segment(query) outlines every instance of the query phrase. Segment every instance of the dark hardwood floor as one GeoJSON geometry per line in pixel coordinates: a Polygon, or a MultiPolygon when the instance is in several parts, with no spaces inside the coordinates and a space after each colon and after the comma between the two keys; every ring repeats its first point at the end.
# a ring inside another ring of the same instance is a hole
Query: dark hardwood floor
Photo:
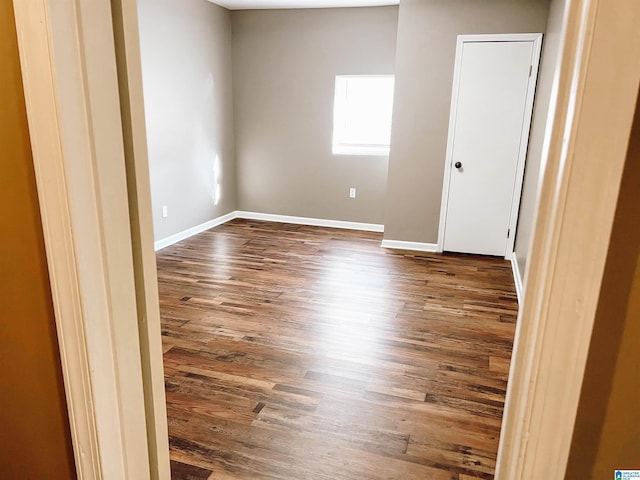
{"type": "Polygon", "coordinates": [[[285,479],[289,480],[386,479],[468,480],[493,478],[517,307],[510,265],[502,259],[462,255],[438,255],[380,249],[381,234],[242,220],[236,220],[160,251],[157,255],[173,479],[285,479]]]}

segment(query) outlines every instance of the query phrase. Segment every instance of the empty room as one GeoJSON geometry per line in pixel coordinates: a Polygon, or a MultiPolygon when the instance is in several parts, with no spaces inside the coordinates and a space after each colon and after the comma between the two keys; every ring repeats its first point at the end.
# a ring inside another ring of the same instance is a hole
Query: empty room
{"type": "Polygon", "coordinates": [[[546,31],[558,29],[564,2],[537,0],[358,2],[311,2],[306,9],[276,2],[222,2],[218,5],[204,0],[140,0],[138,9],[153,221],[158,273],[164,371],[172,478],[385,479],[492,479],[494,474],[509,368],[537,186],[537,174],[558,42],[541,38],[546,31]]]}
{"type": "Polygon", "coordinates": [[[4,230],[0,252],[4,368],[0,375],[2,425],[0,478],[139,480],[222,479],[494,479],[498,480],[640,478],[639,462],[640,190],[640,61],[627,52],[640,49],[640,4],[634,0],[218,0],[0,0],[2,104],[0,108],[4,230]]]}

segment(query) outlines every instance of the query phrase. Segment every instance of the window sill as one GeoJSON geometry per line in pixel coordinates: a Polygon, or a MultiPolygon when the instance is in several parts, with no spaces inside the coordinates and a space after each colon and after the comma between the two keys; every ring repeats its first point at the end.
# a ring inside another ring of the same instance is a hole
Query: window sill
{"type": "Polygon", "coordinates": [[[390,148],[386,147],[375,147],[353,146],[343,146],[345,145],[335,146],[334,144],[332,151],[333,155],[348,155],[371,156],[375,156],[388,157],[390,148]]]}

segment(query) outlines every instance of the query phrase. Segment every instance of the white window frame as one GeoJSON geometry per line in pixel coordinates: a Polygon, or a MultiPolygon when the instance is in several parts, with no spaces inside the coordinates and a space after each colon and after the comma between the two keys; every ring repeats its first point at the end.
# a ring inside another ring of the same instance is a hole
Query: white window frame
{"type": "MultiPolygon", "coordinates": [[[[390,149],[390,143],[367,143],[369,144],[350,142],[344,138],[348,136],[345,132],[345,128],[339,126],[346,121],[347,96],[346,83],[349,79],[380,78],[390,78],[395,82],[395,76],[391,74],[383,75],[336,75],[335,80],[334,108],[332,150],[333,155],[357,155],[380,156],[388,156],[390,149]]],[[[389,112],[389,123],[391,128],[392,112],[389,112]]]]}

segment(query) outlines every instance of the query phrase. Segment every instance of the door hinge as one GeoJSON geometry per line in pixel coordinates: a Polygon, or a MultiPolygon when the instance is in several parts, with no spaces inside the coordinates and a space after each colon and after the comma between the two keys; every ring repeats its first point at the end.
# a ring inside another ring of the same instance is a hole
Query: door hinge
{"type": "Polygon", "coordinates": [[[532,74],[532,70],[533,66],[531,65],[530,65],[529,72],[529,76],[530,78],[532,74]]]}
{"type": "Polygon", "coordinates": [[[507,239],[510,238],[510,229],[508,229],[507,235],[507,239]]]}

